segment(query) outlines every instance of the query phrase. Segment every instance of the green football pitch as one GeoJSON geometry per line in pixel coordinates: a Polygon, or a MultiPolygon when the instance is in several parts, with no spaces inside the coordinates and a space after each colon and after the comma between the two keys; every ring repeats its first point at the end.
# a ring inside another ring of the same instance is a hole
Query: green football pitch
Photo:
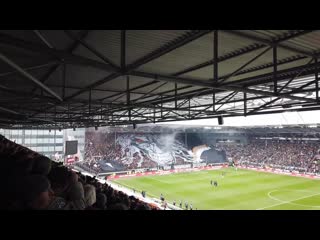
{"type": "Polygon", "coordinates": [[[180,201],[185,202],[192,203],[193,209],[204,210],[320,210],[320,180],[315,180],[298,177],[289,176],[258,172],[250,170],[240,170],[236,171],[232,168],[226,168],[224,169],[174,174],[158,176],[135,177],[122,179],[118,179],[113,181],[125,187],[138,191],[145,190],[148,197],[159,199],[161,192],[169,203],[176,201],[178,206],[180,201]],[[218,181],[218,187],[211,186],[210,181],[218,181]],[[225,176],[221,176],[224,171],[225,176]]]}

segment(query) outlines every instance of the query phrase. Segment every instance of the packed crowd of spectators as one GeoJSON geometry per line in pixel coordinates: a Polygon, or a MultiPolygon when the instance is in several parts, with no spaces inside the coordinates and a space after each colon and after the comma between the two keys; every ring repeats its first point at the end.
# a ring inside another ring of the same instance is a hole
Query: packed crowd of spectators
{"type": "Polygon", "coordinates": [[[38,210],[42,209],[51,210],[157,210],[159,208],[139,200],[135,197],[126,195],[124,192],[116,190],[106,183],[102,183],[94,177],[86,176],[78,172],[73,171],[59,163],[52,161],[48,158],[13,142],[0,135],[0,155],[2,172],[0,176],[1,182],[5,185],[3,194],[2,194],[0,206],[2,209],[23,210],[38,210]]]}
{"type": "MultiPolygon", "coordinates": [[[[111,132],[113,133],[97,132],[86,132],[85,150],[85,154],[84,158],[87,163],[79,163],[78,165],[88,169],[92,172],[101,172],[101,167],[98,160],[103,160],[110,163],[113,161],[122,166],[123,170],[142,168],[155,168],[158,166],[157,159],[151,156],[152,147],[157,144],[155,140],[159,138],[160,134],[152,133],[145,134],[119,133],[111,132]],[[143,137],[148,138],[146,145],[139,148],[139,144],[141,144],[140,139],[136,139],[136,137],[143,137]],[[131,143],[124,146],[120,144],[121,140],[130,142],[131,143]]],[[[177,164],[183,164],[184,162],[180,151],[175,151],[175,160],[177,164]]]]}
{"type": "MultiPolygon", "coordinates": [[[[315,158],[316,155],[319,155],[319,144],[311,141],[298,141],[276,140],[266,140],[250,138],[248,144],[243,144],[223,145],[221,149],[225,151],[228,158],[244,164],[249,164],[257,166],[266,166],[285,169],[294,171],[315,173],[320,171],[319,165],[315,158]]],[[[116,133],[90,132],[86,134],[86,145],[85,162],[78,163],[82,168],[95,174],[103,172],[98,159],[102,159],[109,162],[114,161],[121,165],[124,170],[130,169],[147,168],[151,169],[159,166],[155,157],[150,156],[147,143],[144,150],[137,151],[131,154],[129,147],[133,144],[138,144],[134,139],[139,137],[143,140],[142,136],[150,141],[154,138],[147,134],[133,135],[130,133],[116,133]],[[116,139],[120,137],[123,141],[130,140],[130,145],[120,145],[116,139]]],[[[180,148],[174,149],[175,159],[175,165],[185,164],[185,157],[180,148]]],[[[155,139],[159,138],[157,134],[153,134],[155,139]]]]}
{"type": "Polygon", "coordinates": [[[319,153],[320,144],[308,141],[308,142],[289,141],[265,140],[252,139],[247,145],[224,145],[222,147],[226,152],[228,158],[241,164],[247,164],[271,167],[275,167],[302,172],[307,172],[314,173],[319,172],[320,168],[316,157],[319,153]]]}
{"type": "Polygon", "coordinates": [[[91,160],[87,161],[75,162],[73,165],[77,166],[86,171],[92,174],[97,175],[98,173],[102,171],[102,169],[99,163],[95,160],[91,160]]]}

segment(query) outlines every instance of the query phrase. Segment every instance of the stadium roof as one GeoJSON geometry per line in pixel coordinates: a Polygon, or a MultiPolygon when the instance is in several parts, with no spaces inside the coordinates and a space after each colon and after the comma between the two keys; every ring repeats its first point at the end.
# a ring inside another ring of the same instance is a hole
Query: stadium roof
{"type": "Polygon", "coordinates": [[[272,136],[274,137],[286,135],[291,135],[295,138],[307,137],[316,137],[318,141],[320,138],[320,126],[316,125],[294,125],[276,126],[272,125],[258,126],[243,126],[239,127],[235,126],[213,126],[195,125],[191,126],[181,125],[170,125],[165,123],[163,124],[155,124],[157,125],[146,124],[138,125],[135,129],[130,125],[125,125],[110,127],[102,127],[97,129],[93,128],[86,128],[87,131],[96,132],[94,131],[113,133],[113,132],[122,133],[132,133],[136,134],[143,133],[162,133],[167,134],[188,133],[219,134],[226,134],[229,136],[241,135],[260,136],[264,137],[268,136],[272,136]]]}
{"type": "Polygon", "coordinates": [[[214,118],[220,116],[244,116],[291,111],[307,111],[319,109],[318,76],[320,45],[320,31],[309,30],[158,30],[0,30],[0,127],[7,128],[18,127],[61,128],[119,125],[137,123],[179,121],[214,118]]]}
{"type": "MultiPolygon", "coordinates": [[[[240,127],[270,126],[289,126],[296,125],[315,126],[319,125],[320,113],[319,109],[314,111],[294,112],[292,111],[280,113],[269,114],[249,116],[246,117],[242,116],[231,117],[225,118],[223,126],[240,127]]],[[[207,119],[199,119],[201,120],[180,121],[176,122],[172,122],[164,123],[167,125],[176,125],[199,126],[217,126],[219,125],[217,120],[207,119]]]]}

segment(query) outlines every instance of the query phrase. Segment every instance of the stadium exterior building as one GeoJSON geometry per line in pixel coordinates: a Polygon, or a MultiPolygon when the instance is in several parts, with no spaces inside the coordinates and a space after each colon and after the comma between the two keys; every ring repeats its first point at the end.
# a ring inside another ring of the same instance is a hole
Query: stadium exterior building
{"type": "Polygon", "coordinates": [[[0,129],[0,134],[11,140],[28,148],[32,150],[54,159],[57,154],[62,156],[63,151],[64,135],[64,131],[55,130],[27,129],[0,129]]]}

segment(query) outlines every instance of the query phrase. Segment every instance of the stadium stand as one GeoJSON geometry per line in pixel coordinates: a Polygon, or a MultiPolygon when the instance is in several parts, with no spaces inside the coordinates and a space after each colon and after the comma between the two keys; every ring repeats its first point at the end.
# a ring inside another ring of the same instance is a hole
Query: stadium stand
{"type": "Polygon", "coordinates": [[[227,157],[241,164],[248,165],[270,167],[280,168],[293,171],[313,173],[319,173],[319,167],[317,159],[319,151],[319,144],[309,141],[287,141],[265,140],[250,139],[252,140],[246,145],[226,145],[220,146],[226,151],[227,157]]]}
{"type": "MultiPolygon", "coordinates": [[[[121,160],[129,157],[121,144],[114,149],[106,147],[96,142],[90,145],[90,139],[86,142],[90,151],[86,152],[87,161],[78,162],[67,167],[18,144],[11,141],[0,135],[0,158],[2,162],[1,182],[5,183],[4,193],[0,205],[2,209],[37,209],[60,210],[154,210],[162,209],[153,203],[143,201],[133,194],[128,193],[125,189],[119,188],[110,183],[100,181],[97,177],[89,176],[70,169],[79,165],[85,172],[97,174],[101,171],[110,170],[123,170],[129,167],[155,167],[147,150],[143,156],[139,151],[141,158],[134,158],[131,164],[126,165],[121,160]],[[120,156],[114,160],[104,161],[106,152],[101,149],[108,149],[115,156],[120,156]],[[137,162],[146,162],[138,166],[137,162]]],[[[314,141],[303,141],[248,138],[248,142],[244,144],[232,144],[218,143],[215,148],[224,152],[228,160],[246,166],[283,169],[303,173],[319,173],[319,145],[314,141]]],[[[148,145],[144,145],[148,149],[154,149],[160,144],[156,140],[160,136],[152,135],[145,136],[139,135],[134,136],[126,133],[120,138],[122,142],[124,137],[136,142],[125,145],[125,147],[133,146],[137,149],[141,150],[136,143],[138,137],[142,145],[144,138],[148,138],[148,145]]],[[[185,150],[181,144],[175,143],[183,148],[174,148],[178,155],[185,150]]],[[[176,165],[177,170],[183,165],[176,165]]],[[[91,143],[95,140],[91,139],[91,143]]]]}
{"type": "Polygon", "coordinates": [[[191,163],[196,164],[202,162],[204,158],[207,162],[215,163],[219,162],[221,163],[226,161],[226,157],[214,148],[211,148],[198,141],[198,145],[193,143],[194,147],[188,147],[186,143],[174,133],[124,133],[118,132],[116,133],[94,132],[86,131],[85,150],[85,161],[75,163],[76,166],[93,174],[122,171],[136,169],[170,169],[173,164],[176,169],[183,165],[189,169],[191,163]]]}
{"type": "MultiPolygon", "coordinates": [[[[221,143],[217,142],[214,146],[200,145],[189,150],[185,145],[176,139],[172,142],[170,149],[162,148],[159,138],[160,134],[134,134],[126,133],[119,134],[117,141],[107,140],[102,137],[110,138],[110,135],[104,135],[100,133],[95,133],[95,135],[90,135],[86,143],[86,154],[85,161],[76,163],[76,166],[95,174],[103,172],[111,172],[124,171],[132,169],[155,169],[159,168],[165,170],[169,170],[172,163],[175,169],[186,167],[190,167],[191,161],[195,167],[196,165],[195,155],[200,159],[201,154],[201,162],[205,164],[211,163],[209,159],[215,163],[224,162],[228,159],[246,165],[277,168],[306,173],[319,173],[319,167],[318,161],[319,157],[319,147],[316,141],[296,140],[287,140],[262,139],[255,137],[250,137],[241,143],[221,143]],[[201,151],[200,146],[206,146],[201,151]],[[200,153],[195,152],[200,149],[200,153]],[[153,152],[158,153],[153,156],[153,152]],[[170,153],[165,153],[166,150],[170,153]]],[[[168,135],[163,135],[169,139],[168,135]]]]}
{"type": "Polygon", "coordinates": [[[78,172],[78,173],[39,154],[11,141],[0,135],[0,157],[2,164],[1,182],[5,183],[4,192],[2,196],[0,205],[1,209],[22,210],[30,209],[39,210],[116,210],[159,210],[157,206],[148,204],[139,200],[133,196],[127,196],[124,192],[113,189],[109,184],[99,182],[95,177],[86,176],[78,172]]]}

